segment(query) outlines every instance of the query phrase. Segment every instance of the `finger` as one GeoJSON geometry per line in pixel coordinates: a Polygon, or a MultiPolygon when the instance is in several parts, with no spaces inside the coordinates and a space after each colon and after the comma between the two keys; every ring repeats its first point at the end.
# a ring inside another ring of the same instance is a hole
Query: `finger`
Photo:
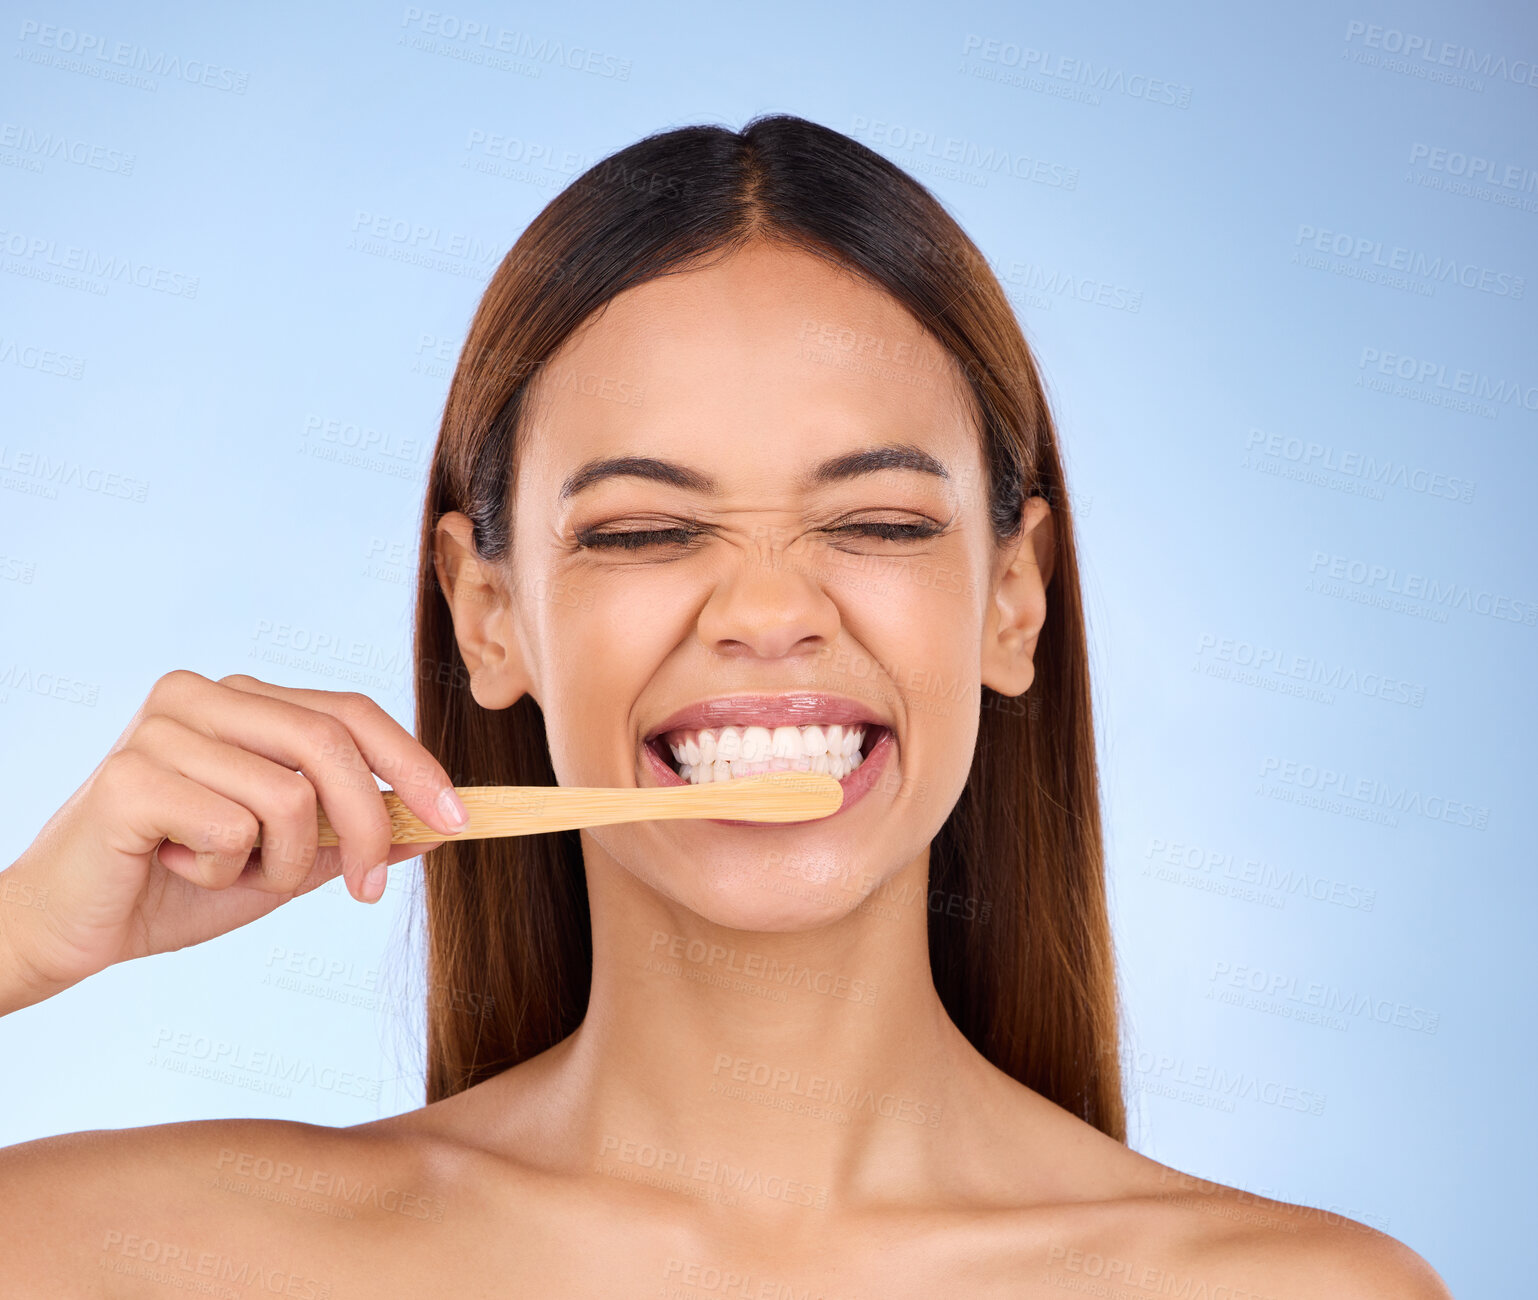
{"type": "MultiPolygon", "coordinates": [[[[294,892],[295,898],[311,892],[340,874],[335,847],[325,846],[319,850],[315,864],[310,873],[294,892]]],[[[439,846],[443,841],[429,844],[409,844],[393,845],[386,861],[387,868],[439,846]]],[[[352,888],[352,882],[348,882],[353,896],[364,902],[377,902],[384,891],[382,887],[373,897],[366,896],[358,889],[352,888]]],[[[256,854],[261,854],[258,847],[256,854]]]]}
{"type": "Polygon", "coordinates": [[[161,865],[192,883],[210,889],[224,889],[239,878],[256,839],[260,824],[249,809],[161,764],[141,750],[125,748],[110,755],[96,774],[93,794],[102,800],[104,819],[140,839],[152,856],[160,857],[161,865]],[[175,836],[182,851],[166,861],[153,846],[165,836],[175,836]]]}
{"type": "Polygon", "coordinates": [[[282,820],[287,829],[272,846],[263,845],[263,870],[293,887],[306,878],[315,864],[317,845],[316,804],[323,808],[336,833],[343,870],[350,882],[359,882],[371,867],[387,858],[392,826],[382,795],[346,724],[336,714],[317,711],[280,696],[234,688],[191,673],[175,673],[157,683],[148,713],[167,715],[204,734],[284,765],[310,788],[291,781],[286,796],[290,803],[282,820]]]}
{"type": "MultiPolygon", "coordinates": [[[[316,836],[316,793],[307,776],[240,747],[210,738],[166,713],[154,713],[146,717],[129,738],[129,747],[141,750],[162,764],[251,811],[261,827],[262,847],[248,857],[244,885],[265,892],[292,895],[318,864],[328,880],[340,870],[343,859],[338,849],[322,859],[313,846],[316,836]]],[[[174,846],[161,852],[160,859],[168,867],[177,857],[174,846]]],[[[349,881],[355,895],[365,869],[356,869],[349,881]]]]}
{"type": "Polygon", "coordinates": [[[381,776],[415,815],[428,825],[452,835],[464,829],[469,820],[454,790],[453,781],[437,759],[379,704],[364,694],[276,686],[241,673],[220,679],[220,685],[288,701],[338,717],[346,725],[369,770],[381,776]]]}
{"type": "Polygon", "coordinates": [[[364,878],[359,896],[362,901],[373,903],[383,896],[388,882],[388,868],[399,862],[439,847],[444,841],[422,844],[407,844],[394,846],[387,861],[371,869],[364,878]]]}

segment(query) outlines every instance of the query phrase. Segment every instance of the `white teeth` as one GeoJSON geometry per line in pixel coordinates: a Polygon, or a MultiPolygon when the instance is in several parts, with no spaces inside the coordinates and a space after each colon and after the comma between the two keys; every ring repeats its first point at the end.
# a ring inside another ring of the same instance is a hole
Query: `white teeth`
{"type": "Polygon", "coordinates": [[[771,755],[771,739],[769,730],[762,726],[750,726],[743,732],[741,756],[745,761],[756,762],[768,759],[771,755]]]}
{"type": "Polygon", "coordinates": [[[796,759],[773,758],[755,762],[741,760],[725,761],[718,760],[711,764],[692,765],[686,762],[681,763],[679,773],[687,782],[694,784],[735,779],[777,771],[793,770],[807,772],[827,773],[840,780],[859,766],[859,760],[838,758],[825,754],[814,756],[802,755],[796,759]]]}
{"type": "Polygon", "coordinates": [[[691,783],[726,780],[783,770],[825,772],[841,779],[863,762],[862,748],[867,725],[858,723],[804,726],[783,725],[771,729],[764,726],[726,727],[673,733],[673,739],[666,741],[681,775],[691,783]]]}
{"type": "Polygon", "coordinates": [[[826,753],[832,756],[850,757],[863,743],[866,727],[856,724],[844,728],[836,724],[827,728],[816,725],[775,727],[772,732],[763,726],[727,727],[673,734],[678,738],[668,742],[679,760],[693,763],[736,760],[761,761],[774,757],[789,758],[826,753]],[[699,749],[698,757],[691,756],[690,745],[699,749]]]}

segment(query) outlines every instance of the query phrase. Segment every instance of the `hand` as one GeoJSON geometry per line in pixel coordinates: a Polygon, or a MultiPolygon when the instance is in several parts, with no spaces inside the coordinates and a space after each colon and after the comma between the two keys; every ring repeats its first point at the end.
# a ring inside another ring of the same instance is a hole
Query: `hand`
{"type": "Polygon", "coordinates": [[[163,676],[102,762],[2,877],[9,896],[41,900],[41,907],[0,906],[0,971],[15,987],[0,986],[0,1011],[35,1002],[116,962],[195,944],[239,927],[342,873],[354,898],[371,902],[382,896],[388,865],[424,852],[437,844],[391,845],[389,813],[372,773],[380,775],[422,821],[450,835],[463,828],[463,812],[448,775],[430,753],[375,702],[359,693],[280,687],[240,674],[213,681],[186,669],[163,676]],[[317,804],[338,833],[338,846],[318,848],[317,804]]]}

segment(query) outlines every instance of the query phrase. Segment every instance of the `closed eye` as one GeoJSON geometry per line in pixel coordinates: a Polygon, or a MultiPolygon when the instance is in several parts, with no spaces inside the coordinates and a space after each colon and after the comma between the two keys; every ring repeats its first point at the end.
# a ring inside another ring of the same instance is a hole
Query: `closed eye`
{"type": "Polygon", "coordinates": [[[674,528],[661,530],[598,532],[581,529],[577,534],[578,545],[586,549],[622,549],[633,550],[651,546],[667,544],[689,544],[700,535],[701,530],[674,528]]]}
{"type": "Polygon", "coordinates": [[[935,536],[944,530],[944,526],[932,521],[920,523],[871,522],[843,526],[824,531],[838,534],[851,533],[882,538],[886,540],[921,540],[935,536]]]}
{"type": "MultiPolygon", "coordinates": [[[[692,547],[708,530],[680,527],[665,529],[600,532],[592,530],[580,530],[576,535],[579,546],[586,549],[613,549],[636,550],[656,546],[672,545],[692,547]]],[[[931,520],[918,523],[903,523],[876,521],[844,525],[823,530],[827,534],[867,536],[890,541],[912,541],[928,539],[944,531],[944,526],[931,520]]]]}

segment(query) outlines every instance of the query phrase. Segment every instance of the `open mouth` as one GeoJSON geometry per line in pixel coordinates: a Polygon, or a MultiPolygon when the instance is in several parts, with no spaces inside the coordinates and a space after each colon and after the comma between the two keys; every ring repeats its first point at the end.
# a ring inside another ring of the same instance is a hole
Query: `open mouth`
{"type": "Polygon", "coordinates": [[[869,722],[819,726],[736,726],[671,730],[649,738],[645,743],[665,766],[687,784],[700,784],[783,771],[820,772],[842,780],[857,770],[888,733],[888,728],[869,722]]]}

